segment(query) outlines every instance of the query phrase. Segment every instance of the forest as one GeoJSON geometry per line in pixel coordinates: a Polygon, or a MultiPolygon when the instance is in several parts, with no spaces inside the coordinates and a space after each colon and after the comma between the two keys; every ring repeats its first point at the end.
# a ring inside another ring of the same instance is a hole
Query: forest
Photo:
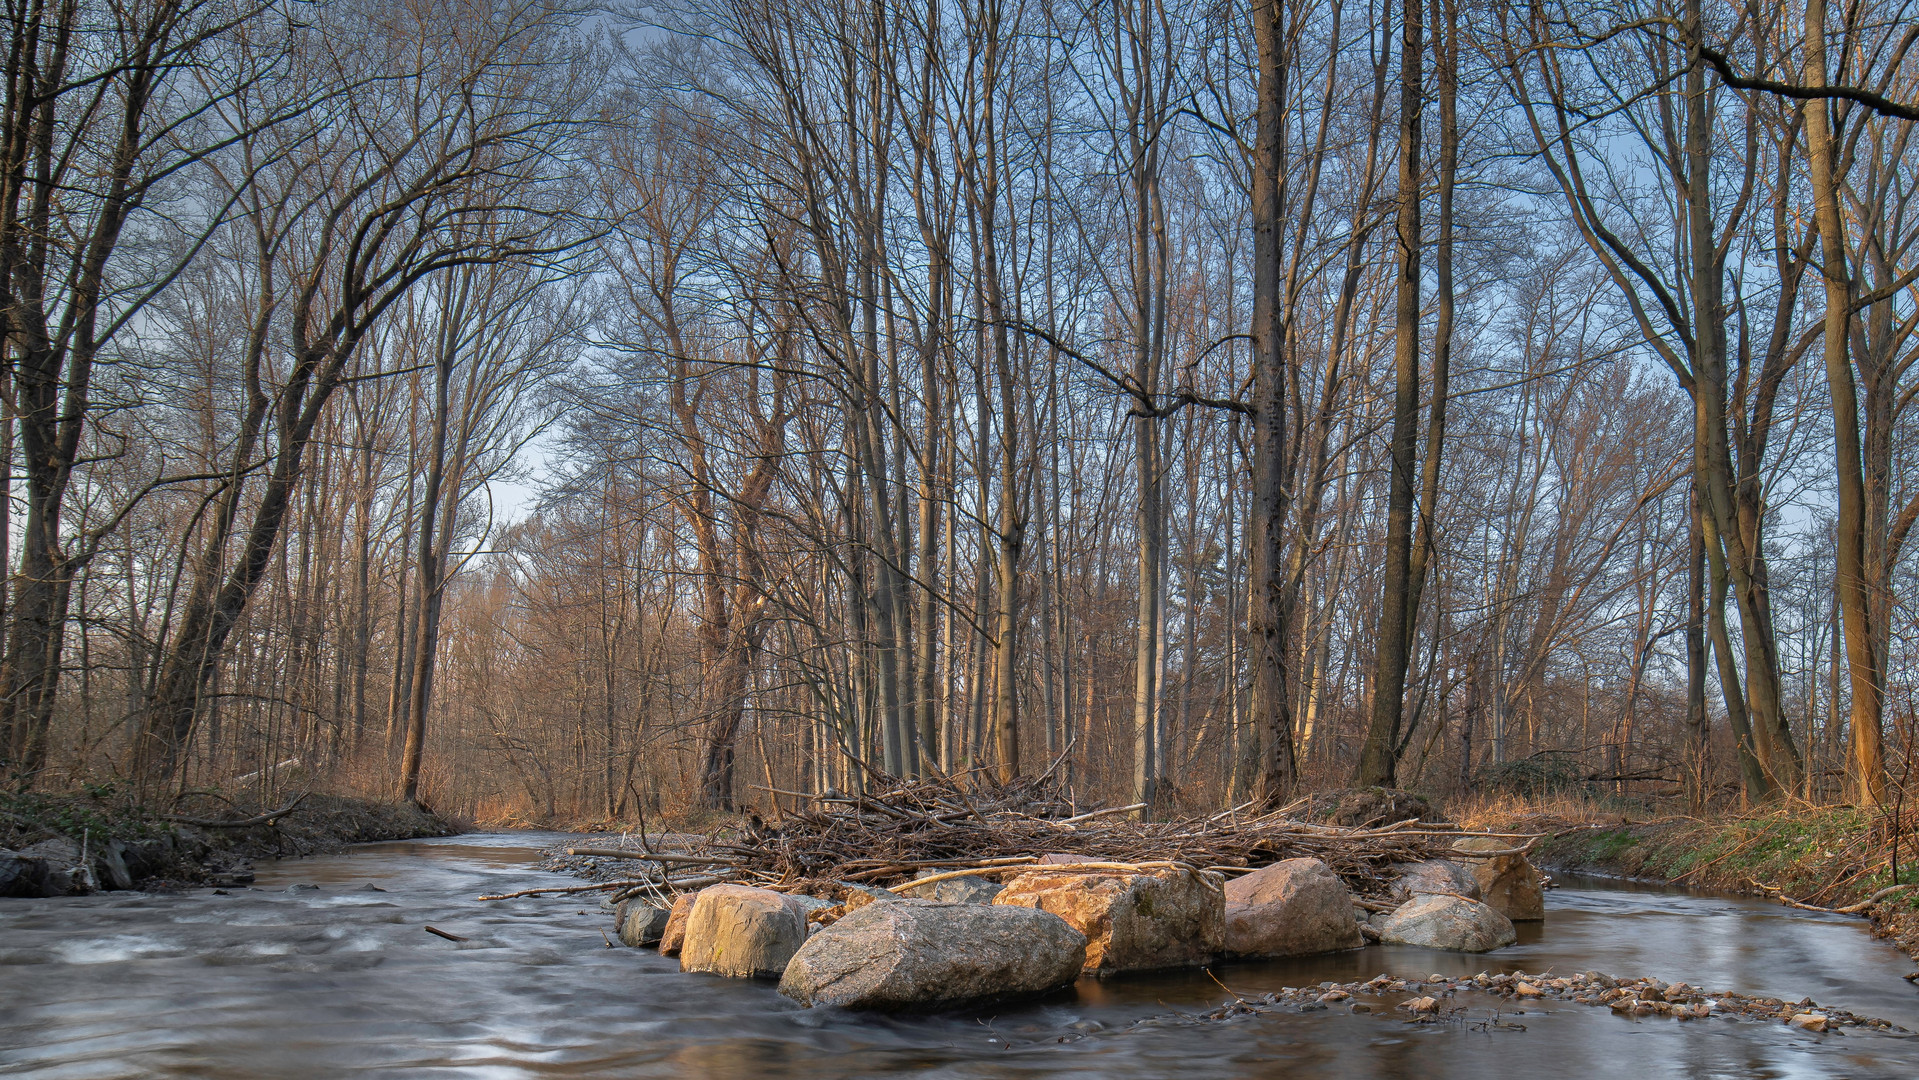
{"type": "Polygon", "coordinates": [[[924,776],[978,788],[1049,776],[1080,798],[1183,814],[1371,784],[1439,793],[1594,794],[1685,810],[1902,799],[1919,765],[1911,530],[1919,515],[1919,58],[1919,12],[1909,0],[655,0],[8,0],[0,204],[0,770],[16,790],[309,788],[401,799],[486,822],[608,822],[734,810],[924,776]]]}

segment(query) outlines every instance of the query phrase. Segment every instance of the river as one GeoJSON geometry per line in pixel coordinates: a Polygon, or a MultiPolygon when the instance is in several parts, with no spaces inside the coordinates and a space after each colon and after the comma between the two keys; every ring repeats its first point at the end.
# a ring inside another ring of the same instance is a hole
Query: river
{"type": "MultiPolygon", "coordinates": [[[[478,894],[567,881],[534,869],[548,835],[494,834],[362,846],[340,855],[262,864],[253,889],[0,901],[0,1075],[71,1078],[561,1077],[842,1078],[910,1075],[936,1077],[1574,1077],[1919,1077],[1919,1038],[1861,1032],[1827,1036],[1741,1020],[1625,1019],[1586,1005],[1478,1001],[1524,1031],[1459,1024],[1408,1025],[1399,1016],[1330,1009],[1199,1023],[1185,1017],[1226,1001],[1222,987],[1197,971],[1081,985],[1053,1000],[980,1012],[891,1018],[796,1007],[767,984],[689,975],[651,951],[606,947],[609,920],[591,896],[475,903],[478,894]],[[453,943],[422,931],[429,924],[471,940],[453,943]]],[[[1857,920],[1790,912],[1771,904],[1575,878],[1548,896],[1548,922],[1522,928],[1520,945],[1483,957],[1385,946],[1309,960],[1221,965],[1214,974],[1242,996],[1327,980],[1513,970],[1640,975],[1840,1007],[1919,1031],[1919,991],[1901,978],[1914,964],[1857,920]]]]}

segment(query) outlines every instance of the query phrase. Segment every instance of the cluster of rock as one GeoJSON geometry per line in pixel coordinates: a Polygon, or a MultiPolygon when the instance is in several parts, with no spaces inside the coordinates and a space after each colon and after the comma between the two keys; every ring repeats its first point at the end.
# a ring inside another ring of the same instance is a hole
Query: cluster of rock
{"type": "Polygon", "coordinates": [[[1862,1017],[1844,1010],[1816,1006],[1809,998],[1796,1002],[1731,993],[1708,993],[1682,982],[1669,983],[1653,978],[1619,979],[1595,971],[1565,976],[1514,972],[1451,978],[1437,973],[1422,979],[1404,979],[1382,974],[1368,980],[1342,983],[1329,981],[1255,996],[1239,996],[1204,1014],[1179,1013],[1181,1020],[1222,1021],[1275,1012],[1309,1012],[1336,1009],[1352,1013],[1403,1014],[1411,1024],[1465,1019],[1479,1029],[1525,1030],[1500,1018],[1526,1015],[1528,1008],[1552,1000],[1609,1008],[1614,1015],[1633,1019],[1661,1017],[1682,1021],[1715,1018],[1783,1024],[1813,1032],[1840,1033],[1849,1027],[1902,1034],[1905,1030],[1887,1020],[1862,1017]],[[1490,1004],[1498,1008],[1474,1022],[1473,1012],[1490,1004]]]}
{"type": "Polygon", "coordinates": [[[0,851],[0,898],[43,898],[84,894],[102,890],[124,890],[133,888],[136,881],[154,873],[170,855],[163,840],[139,845],[115,840],[89,845],[85,851],[69,840],[59,838],[40,841],[16,851],[0,851]]]}
{"type": "Polygon", "coordinates": [[[1301,956],[1362,947],[1368,938],[1433,948],[1483,952],[1515,941],[1512,919],[1543,918],[1537,875],[1520,855],[1498,854],[1475,863],[1440,861],[1411,865],[1402,876],[1398,907],[1389,912],[1368,912],[1324,862],[1309,858],[1285,860],[1237,877],[1167,865],[1118,866],[1065,855],[1047,855],[1000,884],[973,873],[937,874],[923,886],[844,886],[838,901],[735,884],[717,884],[679,897],[669,908],[640,897],[620,904],[616,925],[623,944],[657,947],[687,971],[745,978],[778,978],[780,992],[802,1003],[888,1010],[937,1008],[990,999],[1045,994],[1079,978],[1204,965],[1217,959],[1301,956]]]}

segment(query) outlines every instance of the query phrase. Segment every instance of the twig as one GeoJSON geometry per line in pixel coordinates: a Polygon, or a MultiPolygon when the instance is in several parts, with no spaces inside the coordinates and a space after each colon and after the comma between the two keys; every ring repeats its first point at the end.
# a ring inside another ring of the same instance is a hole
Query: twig
{"type": "Polygon", "coordinates": [[[451,933],[430,925],[427,925],[422,928],[429,933],[453,942],[466,942],[471,939],[451,933]]]}

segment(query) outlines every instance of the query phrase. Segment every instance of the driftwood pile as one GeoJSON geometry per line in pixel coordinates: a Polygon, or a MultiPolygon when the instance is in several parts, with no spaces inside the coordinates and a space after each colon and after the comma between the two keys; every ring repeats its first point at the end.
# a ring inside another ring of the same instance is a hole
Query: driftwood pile
{"type": "MultiPolygon", "coordinates": [[[[585,886],[514,893],[613,891],[616,899],[649,892],[673,893],[726,881],[821,895],[841,894],[848,886],[881,886],[910,895],[917,885],[964,873],[999,876],[1020,872],[1049,852],[1074,855],[1117,867],[1175,866],[1234,875],[1297,856],[1320,858],[1362,899],[1387,895],[1400,864],[1444,856],[1461,837],[1490,835],[1414,820],[1341,827],[1296,818],[1305,801],[1267,813],[1253,813],[1251,803],[1207,817],[1170,821],[1134,820],[1140,805],[1085,810],[1073,804],[1052,780],[1040,780],[975,790],[927,779],[855,794],[772,792],[800,804],[799,810],[777,810],[772,822],[751,816],[746,824],[702,836],[623,836],[617,844],[568,847],[567,856],[589,860],[635,860],[619,879],[585,886]]],[[[1523,851],[1530,837],[1515,837],[1513,851],[1523,851]]]]}

